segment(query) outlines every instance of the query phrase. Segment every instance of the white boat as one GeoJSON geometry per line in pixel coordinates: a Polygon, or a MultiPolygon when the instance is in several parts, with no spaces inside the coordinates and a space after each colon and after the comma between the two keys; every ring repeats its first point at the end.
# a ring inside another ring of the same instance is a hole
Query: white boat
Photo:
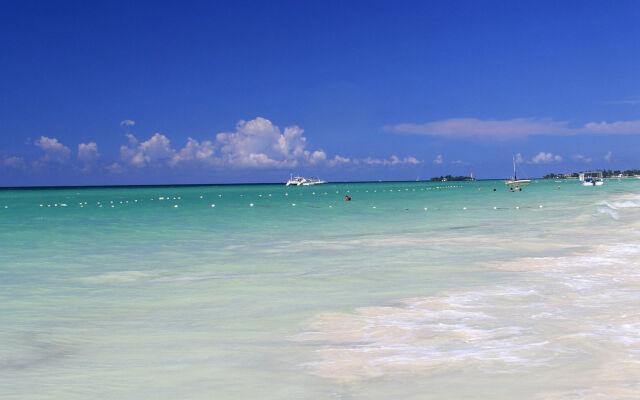
{"type": "Polygon", "coordinates": [[[286,186],[299,186],[304,184],[307,180],[306,178],[298,176],[294,177],[291,175],[289,180],[286,182],[286,186]]]}
{"type": "Polygon", "coordinates": [[[602,171],[594,171],[590,172],[584,172],[579,174],[579,180],[583,186],[601,186],[604,184],[602,171]]]}
{"type": "Polygon", "coordinates": [[[511,180],[507,180],[505,181],[505,185],[510,186],[519,186],[526,185],[531,183],[531,180],[525,179],[519,179],[517,178],[515,157],[513,157],[513,179],[511,180]]]}
{"type": "Polygon", "coordinates": [[[327,182],[314,177],[306,178],[299,176],[295,176],[291,175],[289,180],[286,182],[286,186],[309,186],[327,183],[327,182]]]}
{"type": "Polygon", "coordinates": [[[304,186],[308,186],[322,184],[328,183],[327,182],[314,177],[309,177],[311,178],[306,179],[306,181],[301,184],[304,186]]]}

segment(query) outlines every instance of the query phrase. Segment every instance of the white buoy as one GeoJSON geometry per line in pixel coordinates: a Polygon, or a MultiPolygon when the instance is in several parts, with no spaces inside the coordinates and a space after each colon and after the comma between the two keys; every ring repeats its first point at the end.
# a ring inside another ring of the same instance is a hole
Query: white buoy
{"type": "Polygon", "coordinates": [[[211,204],[210,207],[213,208],[215,207],[215,204],[211,204]]]}
{"type": "Polygon", "coordinates": [[[543,208],[543,205],[539,205],[539,208],[543,208]]]}
{"type": "Polygon", "coordinates": [[[200,199],[203,199],[203,196],[201,194],[200,199]]]}
{"type": "Polygon", "coordinates": [[[288,193],[285,193],[285,196],[288,196],[288,193]]]}
{"type": "Polygon", "coordinates": [[[43,204],[39,204],[39,207],[43,207],[43,204]]]}
{"type": "Polygon", "coordinates": [[[178,208],[178,205],[177,204],[172,207],[174,208],[178,208]]]}
{"type": "Polygon", "coordinates": [[[295,207],[296,205],[296,203],[292,203],[291,205],[295,207]]]}
{"type": "Polygon", "coordinates": [[[330,205],[327,207],[332,208],[332,206],[330,205]]]}
{"type": "Polygon", "coordinates": [[[493,209],[496,210],[497,210],[497,207],[494,206],[493,209]]]}
{"type": "Polygon", "coordinates": [[[467,210],[467,207],[463,207],[463,210],[467,210]]]}
{"type": "Polygon", "coordinates": [[[376,206],[372,206],[373,209],[376,209],[376,206]]]}
{"type": "Polygon", "coordinates": [[[426,207],[424,207],[424,211],[427,211],[429,209],[426,207]]]}
{"type": "Polygon", "coordinates": [[[220,194],[217,196],[221,198],[223,196],[220,194]]]}
{"type": "Polygon", "coordinates": [[[521,207],[517,206],[514,208],[518,209],[521,207]]]}
{"type": "Polygon", "coordinates": [[[249,207],[253,207],[254,205],[255,204],[251,203],[250,202],[249,207]]]}

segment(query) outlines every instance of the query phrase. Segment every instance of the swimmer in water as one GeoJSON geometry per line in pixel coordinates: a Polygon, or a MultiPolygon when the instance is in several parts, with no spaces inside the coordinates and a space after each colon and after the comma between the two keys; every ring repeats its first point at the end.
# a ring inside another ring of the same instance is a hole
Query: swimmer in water
{"type": "Polygon", "coordinates": [[[347,195],[346,195],[344,199],[344,201],[351,201],[351,197],[347,195]]]}

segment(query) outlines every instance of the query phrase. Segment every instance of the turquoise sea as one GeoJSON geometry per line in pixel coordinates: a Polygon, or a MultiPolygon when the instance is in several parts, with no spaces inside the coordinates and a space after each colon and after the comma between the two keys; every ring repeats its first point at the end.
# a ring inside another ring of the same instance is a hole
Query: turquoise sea
{"type": "Polygon", "coordinates": [[[341,183],[306,187],[261,185],[77,188],[0,190],[0,399],[623,399],[640,398],[640,179],[607,179],[603,187],[583,187],[576,181],[534,181],[521,192],[509,193],[502,181],[341,183]]]}

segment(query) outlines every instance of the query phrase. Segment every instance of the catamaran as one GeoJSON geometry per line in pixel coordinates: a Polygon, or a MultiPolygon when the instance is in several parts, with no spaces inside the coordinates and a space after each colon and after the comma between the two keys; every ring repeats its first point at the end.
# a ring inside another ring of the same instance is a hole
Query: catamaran
{"type": "Polygon", "coordinates": [[[289,180],[286,182],[286,186],[310,186],[314,185],[327,183],[327,182],[314,177],[306,178],[299,176],[295,176],[291,175],[289,180]]]}
{"type": "Polygon", "coordinates": [[[306,180],[306,181],[301,184],[304,186],[309,186],[327,183],[327,182],[313,176],[307,179],[306,180]]]}
{"type": "Polygon", "coordinates": [[[299,176],[293,177],[293,175],[291,175],[289,180],[286,182],[286,186],[291,186],[289,185],[295,186],[299,186],[306,182],[307,180],[306,178],[299,176]]]}
{"type": "Polygon", "coordinates": [[[602,171],[594,171],[592,172],[585,172],[579,174],[579,180],[583,186],[601,186],[604,184],[603,175],[602,171]]]}
{"type": "Polygon", "coordinates": [[[505,181],[505,185],[510,186],[517,186],[526,185],[532,182],[530,181],[532,180],[524,179],[519,179],[517,178],[516,169],[516,164],[515,157],[513,157],[513,179],[511,180],[507,180],[505,181]]]}

